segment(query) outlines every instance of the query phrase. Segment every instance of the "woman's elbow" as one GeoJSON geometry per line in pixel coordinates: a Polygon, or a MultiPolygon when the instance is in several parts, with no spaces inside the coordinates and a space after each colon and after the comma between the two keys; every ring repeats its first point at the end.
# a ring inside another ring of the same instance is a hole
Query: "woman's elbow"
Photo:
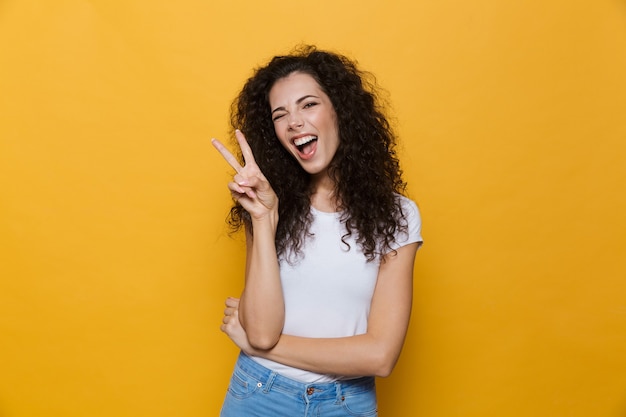
{"type": "Polygon", "coordinates": [[[392,369],[393,371],[394,366],[393,365],[391,366],[384,366],[379,368],[375,374],[376,377],[385,378],[391,375],[392,369]]]}
{"type": "Polygon", "coordinates": [[[280,337],[280,333],[259,332],[258,334],[255,332],[248,332],[248,341],[253,348],[260,350],[269,350],[273,348],[277,344],[280,337]]]}
{"type": "Polygon", "coordinates": [[[242,320],[243,316],[240,316],[240,321],[246,332],[247,336],[248,342],[254,349],[263,350],[270,350],[277,344],[281,336],[284,324],[284,320],[280,320],[270,323],[257,320],[242,320]]]}
{"type": "Polygon", "coordinates": [[[372,369],[374,376],[384,378],[390,376],[396,364],[398,359],[398,355],[394,353],[388,352],[383,351],[378,354],[373,362],[374,368],[372,369]]]}

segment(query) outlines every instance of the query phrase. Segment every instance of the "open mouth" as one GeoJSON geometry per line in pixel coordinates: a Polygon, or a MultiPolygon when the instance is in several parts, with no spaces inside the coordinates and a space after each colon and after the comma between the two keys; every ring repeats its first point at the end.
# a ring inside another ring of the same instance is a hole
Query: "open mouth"
{"type": "Polygon", "coordinates": [[[309,135],[294,139],[294,144],[297,148],[300,154],[304,156],[309,155],[314,152],[316,147],[316,143],[318,139],[317,136],[309,135]]]}

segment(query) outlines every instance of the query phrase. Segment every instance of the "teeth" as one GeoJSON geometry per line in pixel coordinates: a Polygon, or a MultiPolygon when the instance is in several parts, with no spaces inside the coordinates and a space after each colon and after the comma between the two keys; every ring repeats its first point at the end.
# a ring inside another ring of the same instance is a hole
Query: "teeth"
{"type": "Polygon", "coordinates": [[[305,136],[294,140],[294,144],[299,147],[303,145],[316,139],[317,139],[317,137],[312,135],[308,135],[310,136],[305,136]]]}

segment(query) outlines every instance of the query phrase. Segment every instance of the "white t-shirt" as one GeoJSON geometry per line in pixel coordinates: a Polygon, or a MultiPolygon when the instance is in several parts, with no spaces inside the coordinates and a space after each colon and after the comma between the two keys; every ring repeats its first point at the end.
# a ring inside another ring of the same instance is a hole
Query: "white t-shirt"
{"type": "MultiPolygon", "coordinates": [[[[346,232],[345,226],[340,220],[340,213],[327,213],[311,208],[314,217],[310,230],[314,235],[306,239],[301,255],[294,264],[284,261],[280,261],[280,272],[285,304],[285,321],[283,334],[313,338],[328,338],[352,336],[365,333],[372,298],[376,284],[379,267],[379,261],[368,262],[357,243],[354,235],[346,239],[350,249],[340,239],[346,232]]],[[[399,196],[408,224],[408,232],[396,234],[396,241],[392,248],[395,249],[414,242],[421,242],[421,221],[419,212],[415,203],[404,196],[399,196]]],[[[252,357],[260,364],[286,377],[307,383],[318,382],[327,382],[346,378],[339,375],[323,375],[291,367],[264,358],[252,357]]]]}

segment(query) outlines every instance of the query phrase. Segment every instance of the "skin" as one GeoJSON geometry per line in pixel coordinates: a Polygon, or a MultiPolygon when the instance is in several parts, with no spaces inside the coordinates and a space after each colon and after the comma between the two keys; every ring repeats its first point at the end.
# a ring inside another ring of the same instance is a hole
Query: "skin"
{"type": "MultiPolygon", "coordinates": [[[[258,167],[243,134],[235,132],[245,160],[245,166],[241,167],[234,156],[216,139],[213,144],[236,173],[228,187],[232,196],[251,214],[255,237],[247,234],[247,261],[245,287],[240,299],[228,297],[221,329],[247,354],[262,357],[291,366],[319,373],[352,376],[372,375],[385,376],[390,374],[401,352],[409,322],[412,300],[413,266],[418,243],[409,244],[385,256],[380,267],[369,316],[367,332],[361,335],[338,338],[307,338],[281,334],[284,321],[284,304],[274,241],[278,216],[277,211],[278,201],[270,185],[258,167]]],[[[310,74],[293,73],[276,82],[270,91],[269,97],[276,134],[281,143],[311,176],[313,188],[311,203],[318,210],[330,212],[336,211],[338,203],[333,193],[334,185],[328,174],[328,167],[339,145],[339,140],[336,115],[330,100],[310,74]],[[317,142],[304,153],[295,147],[294,140],[310,134],[317,137],[317,142]]]]}

